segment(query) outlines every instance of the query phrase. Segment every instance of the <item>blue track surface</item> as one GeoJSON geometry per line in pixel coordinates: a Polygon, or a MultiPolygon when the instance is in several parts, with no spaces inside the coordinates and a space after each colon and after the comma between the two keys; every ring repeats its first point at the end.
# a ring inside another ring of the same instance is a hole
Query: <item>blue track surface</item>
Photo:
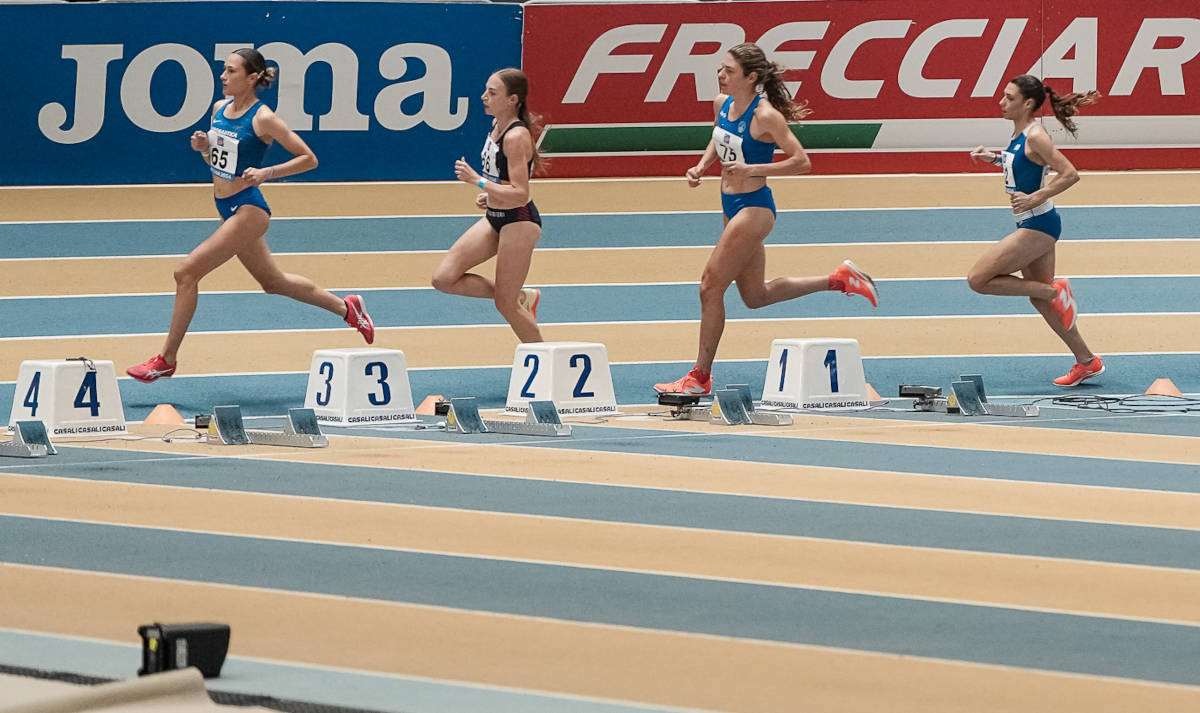
{"type": "MultiPolygon", "coordinates": [[[[76,455],[85,464],[106,463],[97,479],[311,496],[621,522],[937,548],[1017,554],[1133,564],[1200,569],[1200,532],[1159,528],[1121,526],[742,496],[734,496],[402,470],[343,467],[336,470],[337,483],[331,483],[328,465],[264,462],[249,476],[245,464],[234,459],[115,457],[96,452],[76,455]]],[[[887,472],[922,472],[975,477],[970,465],[972,457],[981,460],[978,470],[1009,479],[1122,487],[1137,486],[1126,463],[1093,459],[1028,457],[1007,464],[1000,454],[914,448],[908,460],[886,461],[902,453],[904,446],[868,446],[787,439],[768,462],[856,467],[887,472]],[[869,450],[875,461],[846,466],[846,451],[869,450]],[[1039,460],[1047,471],[1023,478],[1039,460]]],[[[1157,464],[1137,471],[1151,482],[1144,487],[1195,493],[1194,468],[1157,464]]],[[[721,439],[702,448],[702,436],[641,442],[642,452],[677,455],[664,445],[664,440],[691,448],[693,457],[714,458],[714,451],[743,453],[744,444],[721,439]]],[[[63,459],[57,464],[20,467],[16,472],[72,477],[80,468],[63,459]]],[[[608,451],[637,452],[617,442],[605,442],[608,451]]],[[[586,449],[596,445],[574,438],[573,447],[586,449]]]]}
{"type": "MultiPolygon", "coordinates": [[[[344,614],[358,604],[430,606],[469,633],[476,619],[569,627],[576,633],[548,658],[577,657],[579,623],[615,650],[648,634],[716,647],[798,650],[824,664],[830,647],[890,665],[996,665],[991,683],[1027,673],[1079,674],[1118,678],[1131,685],[1200,687],[1200,628],[1187,591],[1155,593],[1173,609],[1163,613],[1087,588],[1106,580],[1127,596],[1151,576],[1186,585],[1200,568],[1200,530],[1189,510],[1200,491],[1200,469],[1187,454],[1186,439],[1200,437],[1200,412],[1121,414],[1041,401],[1040,418],[960,417],[907,411],[910,400],[893,398],[890,407],[803,422],[790,431],[715,427],[689,432],[616,418],[577,422],[569,440],[422,430],[329,427],[334,449],[297,452],[91,440],[65,441],[52,459],[4,459],[0,488],[0,575],[31,576],[25,565],[116,588],[129,579],[89,577],[88,573],[140,576],[166,592],[181,582],[221,584],[232,602],[244,586],[280,602],[308,594],[335,598],[344,614]],[[145,517],[146,504],[126,494],[163,495],[183,509],[202,502],[246,503],[282,518],[309,513],[274,529],[197,509],[180,525],[145,517]],[[659,539],[721,546],[761,546],[764,561],[693,565],[659,539]],[[419,544],[402,533],[418,516],[446,540],[465,522],[487,522],[484,539],[419,544]],[[1107,437],[1139,435],[1136,454],[1163,452],[1161,460],[1086,456],[1107,437]],[[529,548],[535,531],[601,544],[587,553],[529,548]],[[950,592],[885,572],[893,557],[949,581],[950,592]],[[42,490],[102,497],[106,515],[81,515],[92,503],[27,497],[42,490]],[[984,588],[928,564],[934,556],[976,575],[1009,574],[984,588]],[[386,541],[374,527],[352,534],[357,516],[398,518],[386,541]],[[987,434],[990,450],[946,446],[948,434],[987,434]],[[882,570],[855,569],[820,551],[863,557],[882,570]],[[775,544],[805,561],[770,561],[775,544]],[[864,493],[847,482],[879,482],[879,492],[864,493]],[[1024,446],[1035,443],[1064,438],[1064,448],[1024,446]]],[[[307,666],[289,650],[272,662],[233,656],[217,688],[405,713],[677,713],[683,705],[573,697],[556,689],[488,686],[450,669],[427,675],[307,666]]],[[[992,242],[1013,227],[1005,208],[780,212],[772,244],[914,242],[913,251],[952,241],[992,242]]],[[[730,319],[891,318],[908,330],[928,319],[1033,314],[1026,300],[978,296],[960,279],[880,280],[881,306],[823,293],[751,312],[731,289],[725,301],[730,319]]],[[[212,233],[216,220],[0,225],[0,242],[9,258],[183,255],[212,233]]],[[[0,339],[152,334],[165,331],[173,295],[0,298],[0,339]]],[[[867,380],[886,398],[904,383],[947,387],[959,374],[985,373],[989,396],[1033,402],[1070,363],[1070,355],[952,356],[956,347],[930,339],[928,355],[863,359],[867,380]]],[[[149,386],[118,379],[127,420],[142,420],[156,404],[171,403],[188,419],[219,404],[238,403],[255,427],[279,428],[278,414],[305,402],[307,373],[241,374],[166,378],[149,386]]],[[[445,250],[476,217],[273,220],[269,240],[275,253],[445,250]]],[[[697,321],[697,284],[546,286],[538,314],[543,324],[697,321]]],[[[540,248],[711,246],[720,228],[719,213],[673,215],[548,215],[540,248]]],[[[1085,314],[1200,313],[1200,276],[1148,278],[1119,274],[1072,279],[1085,314]]],[[[136,650],[109,642],[73,640],[59,632],[6,630],[0,618],[0,662],[120,676],[137,666],[136,650]]],[[[250,294],[203,294],[192,331],[345,330],[331,316],[280,297],[250,294]]],[[[1065,209],[1065,240],[1200,238],[1200,206],[1065,209]]],[[[504,324],[490,303],[419,289],[366,290],[375,324],[383,328],[504,324]]],[[[1200,350],[1153,354],[1106,352],[1104,381],[1059,393],[1081,400],[1106,394],[1141,394],[1156,376],[1169,376],[1184,393],[1200,394],[1200,350]]],[[[505,405],[508,367],[411,368],[412,395],[476,396],[485,409],[505,405]]],[[[649,404],[652,383],[678,378],[691,361],[612,364],[618,404],[649,404]]],[[[760,397],[767,364],[757,359],[716,362],[715,384],[745,383],[760,397]]],[[[0,384],[0,420],[19,394],[11,381],[0,384]]],[[[375,345],[405,349],[400,330],[375,345]]],[[[431,642],[407,640],[371,646],[420,647],[431,642]]],[[[593,661],[572,661],[586,682],[593,661]]],[[[802,691],[786,690],[788,704],[805,699],[802,691]]],[[[9,613],[39,602],[7,602],[9,613]]]]}
{"type": "MultiPolygon", "coordinates": [[[[754,310],[744,306],[733,286],[725,298],[728,319],[750,319],[1007,315],[1027,315],[1032,311],[1026,299],[983,296],[970,290],[964,280],[879,280],[880,306],[875,310],[864,300],[826,291],[754,310]]],[[[166,330],[175,294],[171,295],[107,296],[0,299],[0,337],[99,334],[135,334],[166,330]]],[[[686,285],[570,286],[545,288],[539,307],[539,323],[695,320],[699,307],[698,286],[686,285]]],[[[340,328],[340,321],[327,313],[280,296],[250,293],[202,295],[190,332],[238,329],[259,330],[340,328]]],[[[1200,277],[1154,278],[1078,278],[1071,281],[1077,298],[1090,314],[1146,312],[1191,312],[1200,302],[1200,277]]],[[[489,301],[443,294],[431,289],[359,291],[366,297],[376,327],[491,324],[506,324],[489,301]]]]}
{"type": "Polygon", "coordinates": [[[0,521],[8,536],[0,545],[0,560],[41,565],[405,602],[774,641],[857,648],[901,654],[1198,684],[1200,675],[1192,657],[1200,644],[1200,628],[1044,613],[782,587],[374,549],[4,517],[0,521]],[[107,550],[101,556],[78,549],[81,541],[105,541],[107,550]],[[35,543],[37,556],[27,556],[35,543]],[[686,611],[677,605],[686,598],[686,611]]]}
{"type": "MultiPolygon", "coordinates": [[[[919,241],[993,241],[1012,230],[1012,222],[1005,208],[781,212],[768,243],[778,244],[919,241]]],[[[0,241],[7,257],[76,257],[132,254],[174,255],[187,253],[217,227],[216,216],[211,220],[167,222],[135,221],[92,223],[0,224],[0,241]]],[[[274,252],[333,252],[443,250],[478,219],[472,215],[429,218],[358,218],[350,229],[345,219],[273,219],[268,238],[274,252]]],[[[678,246],[715,244],[721,225],[719,213],[705,214],[605,215],[544,215],[544,235],[538,246],[545,248],[678,246]]],[[[1200,238],[1200,206],[1163,207],[1063,208],[1064,239],[1200,238]]]]}

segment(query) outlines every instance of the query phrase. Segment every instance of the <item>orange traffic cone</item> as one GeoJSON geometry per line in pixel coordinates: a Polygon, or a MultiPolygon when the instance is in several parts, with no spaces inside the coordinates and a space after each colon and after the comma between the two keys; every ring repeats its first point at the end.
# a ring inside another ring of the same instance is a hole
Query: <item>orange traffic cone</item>
{"type": "Polygon", "coordinates": [[[158,404],[144,420],[142,424],[153,425],[180,425],[185,423],[184,419],[172,405],[168,404],[158,404]]]}
{"type": "Polygon", "coordinates": [[[1149,395],[1172,396],[1177,397],[1182,396],[1182,394],[1169,378],[1157,378],[1146,391],[1144,395],[1149,395]]]}
{"type": "Polygon", "coordinates": [[[443,396],[439,395],[428,395],[415,410],[415,414],[426,415],[435,415],[435,410],[436,404],[445,400],[443,396]]]}

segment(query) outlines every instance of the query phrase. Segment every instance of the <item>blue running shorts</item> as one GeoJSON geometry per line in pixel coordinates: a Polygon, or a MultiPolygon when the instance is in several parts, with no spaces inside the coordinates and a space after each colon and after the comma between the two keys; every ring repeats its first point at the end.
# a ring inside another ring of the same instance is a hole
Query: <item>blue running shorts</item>
{"type": "Polygon", "coordinates": [[[228,220],[241,206],[250,205],[262,208],[270,217],[271,211],[259,187],[253,185],[231,196],[224,198],[214,198],[215,205],[223,221],[228,220]]]}
{"type": "Polygon", "coordinates": [[[765,185],[759,189],[748,193],[732,194],[721,193],[723,211],[726,218],[731,219],[742,209],[748,207],[766,207],[775,215],[776,209],[772,193],[768,186],[765,185]]]}

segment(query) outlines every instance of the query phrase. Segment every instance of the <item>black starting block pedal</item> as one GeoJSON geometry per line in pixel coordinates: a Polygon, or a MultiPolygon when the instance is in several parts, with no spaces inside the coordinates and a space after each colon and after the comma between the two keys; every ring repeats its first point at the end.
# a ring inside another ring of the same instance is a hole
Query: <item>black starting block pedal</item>
{"type": "Polygon", "coordinates": [[[946,412],[948,407],[948,398],[943,396],[941,387],[901,384],[898,389],[898,396],[902,398],[913,398],[913,409],[917,411],[933,412],[935,411],[946,412]]]}
{"type": "Polygon", "coordinates": [[[669,418],[673,420],[692,420],[707,421],[711,420],[711,405],[700,405],[701,395],[670,392],[657,394],[658,405],[671,408],[669,418]]]}
{"type": "Polygon", "coordinates": [[[677,393],[658,393],[658,405],[676,407],[697,406],[700,402],[700,395],[677,393]]]}

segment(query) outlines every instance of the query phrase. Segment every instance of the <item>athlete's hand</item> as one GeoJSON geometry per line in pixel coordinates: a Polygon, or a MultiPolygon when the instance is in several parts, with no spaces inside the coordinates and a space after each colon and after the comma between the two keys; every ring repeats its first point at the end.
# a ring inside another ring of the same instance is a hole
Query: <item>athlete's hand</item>
{"type": "Polygon", "coordinates": [[[476,196],[475,203],[476,207],[480,209],[487,209],[487,196],[486,192],[481,192],[476,196]]]}
{"type": "Polygon", "coordinates": [[[455,172],[457,179],[471,185],[476,185],[482,177],[466,162],[464,157],[460,157],[455,163],[455,172]]]}
{"type": "Polygon", "coordinates": [[[1021,213],[1030,210],[1039,205],[1045,201],[1035,198],[1035,194],[1026,194],[1018,191],[1009,194],[1012,208],[1014,213],[1021,213]]]}
{"type": "Polygon", "coordinates": [[[978,146],[970,152],[970,156],[973,161],[981,161],[987,163],[994,163],[997,157],[997,153],[990,151],[982,145],[978,146]]]}
{"type": "Polygon", "coordinates": [[[729,162],[722,162],[722,170],[725,175],[734,178],[742,178],[751,176],[751,171],[750,166],[743,162],[737,161],[731,161],[729,162]]]}
{"type": "Polygon", "coordinates": [[[698,187],[701,183],[701,177],[704,173],[705,169],[698,165],[688,169],[685,174],[689,187],[698,187]]]}
{"type": "Polygon", "coordinates": [[[259,186],[271,177],[274,172],[270,169],[248,167],[243,172],[240,177],[251,186],[259,186]]]}
{"type": "Polygon", "coordinates": [[[201,152],[206,152],[209,147],[208,135],[205,132],[197,130],[190,136],[190,145],[193,150],[201,152]]]}

